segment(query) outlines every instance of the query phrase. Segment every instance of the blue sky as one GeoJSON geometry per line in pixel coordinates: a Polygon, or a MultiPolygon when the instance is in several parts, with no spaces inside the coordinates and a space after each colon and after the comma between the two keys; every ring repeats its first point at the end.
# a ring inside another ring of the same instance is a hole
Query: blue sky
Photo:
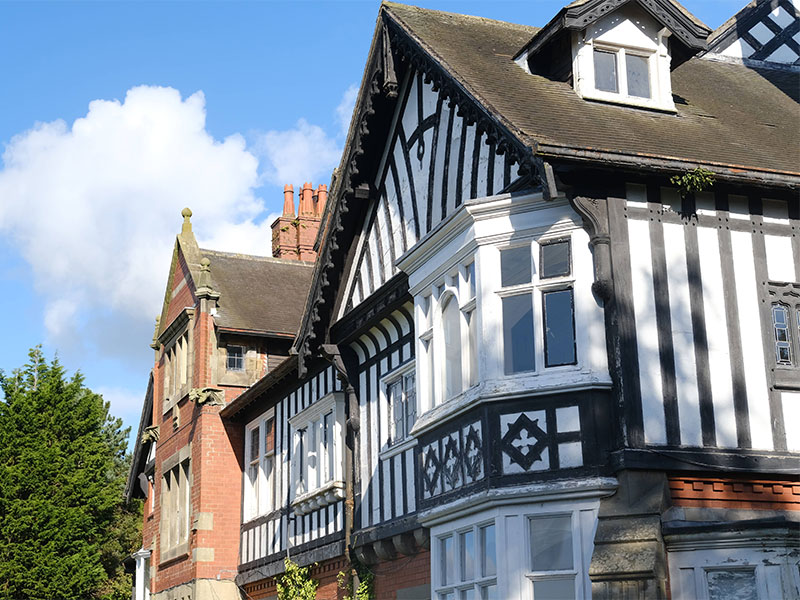
{"type": "MultiPolygon", "coordinates": [[[[172,242],[181,225],[180,210],[186,204],[194,210],[195,231],[203,247],[269,254],[268,225],[282,205],[282,184],[327,183],[338,158],[379,8],[377,1],[296,2],[0,2],[0,264],[0,312],[5,320],[0,339],[0,368],[7,372],[25,363],[28,348],[41,343],[50,358],[55,352],[70,371],[81,369],[89,386],[112,401],[112,411],[135,429],[153,355],[149,345],[165,287],[172,242]]],[[[563,4],[561,0],[473,1],[418,1],[421,6],[543,26],[563,4]]],[[[746,0],[685,0],[684,5],[713,29],[741,8],[746,0]]]]}

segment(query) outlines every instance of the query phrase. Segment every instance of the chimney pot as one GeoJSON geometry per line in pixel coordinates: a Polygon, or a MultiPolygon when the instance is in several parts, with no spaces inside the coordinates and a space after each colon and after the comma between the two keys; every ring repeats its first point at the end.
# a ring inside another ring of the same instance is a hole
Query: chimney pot
{"type": "Polygon", "coordinates": [[[283,216],[294,217],[295,213],[293,195],[293,186],[289,184],[284,186],[284,201],[283,216]]]}

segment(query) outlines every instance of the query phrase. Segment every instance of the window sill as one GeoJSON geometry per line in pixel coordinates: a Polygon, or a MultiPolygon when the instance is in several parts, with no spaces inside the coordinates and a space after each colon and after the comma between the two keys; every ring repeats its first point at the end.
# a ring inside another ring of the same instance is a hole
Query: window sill
{"type": "Polygon", "coordinates": [[[774,386],[776,389],[783,390],[800,391],[800,369],[775,367],[773,370],[774,376],[774,386]]]}
{"type": "Polygon", "coordinates": [[[303,515],[337,502],[345,497],[343,481],[332,481],[312,491],[304,493],[293,500],[292,505],[294,512],[298,515],[303,515]]]}
{"type": "Polygon", "coordinates": [[[606,93],[592,89],[579,94],[583,99],[608,103],[637,108],[642,108],[671,113],[677,113],[677,110],[671,98],[666,102],[615,93],[606,93]]]}
{"type": "Polygon", "coordinates": [[[175,562],[189,556],[189,541],[187,541],[177,545],[162,552],[160,556],[159,566],[162,566],[168,563],[175,562]]]}
{"type": "Polygon", "coordinates": [[[379,455],[381,459],[388,459],[394,456],[402,453],[411,448],[415,447],[417,445],[417,441],[414,437],[409,437],[388,447],[381,451],[379,455]]]}

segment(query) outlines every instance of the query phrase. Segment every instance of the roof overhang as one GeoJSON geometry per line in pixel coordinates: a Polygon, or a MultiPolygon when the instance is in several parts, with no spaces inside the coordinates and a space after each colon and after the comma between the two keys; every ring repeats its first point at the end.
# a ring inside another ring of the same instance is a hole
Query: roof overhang
{"type": "Polygon", "coordinates": [[[566,6],[521,49],[513,59],[517,60],[522,55],[535,55],[559,34],[565,31],[581,31],[602,17],[630,2],[635,2],[660,23],[671,31],[687,48],[695,53],[706,47],[706,41],[712,30],[674,0],[579,0],[566,6]]]}

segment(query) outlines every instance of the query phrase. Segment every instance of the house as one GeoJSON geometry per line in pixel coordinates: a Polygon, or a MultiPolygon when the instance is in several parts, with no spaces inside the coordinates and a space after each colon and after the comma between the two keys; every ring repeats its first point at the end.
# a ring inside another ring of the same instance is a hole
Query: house
{"type": "Polygon", "coordinates": [[[298,328],[313,272],[313,243],[327,198],[327,187],[321,184],[315,191],[309,182],[301,188],[297,216],[292,185],[285,188],[283,213],[272,226],[272,258],[227,253],[199,248],[193,233],[189,208],[182,211],[184,222],[174,247],[163,306],[152,344],[155,354],[125,496],[145,498],[142,549],[135,554],[134,599],[188,600],[192,598],[217,598],[221,600],[240,597],[232,578],[237,574],[243,450],[243,427],[221,421],[219,410],[286,359],[298,328]]]}
{"type": "Polygon", "coordinates": [[[322,599],[342,598],[336,575],[355,571],[379,600],[556,599],[800,598],[798,555],[800,419],[800,138],[798,8],[787,0],[754,1],[714,32],[674,0],[575,0],[540,28],[383,2],[346,144],[313,248],[319,253],[291,355],[218,411],[240,455],[241,498],[230,493],[229,510],[238,515],[234,582],[245,599],[272,599],[286,558],[310,567],[322,599]]]}

